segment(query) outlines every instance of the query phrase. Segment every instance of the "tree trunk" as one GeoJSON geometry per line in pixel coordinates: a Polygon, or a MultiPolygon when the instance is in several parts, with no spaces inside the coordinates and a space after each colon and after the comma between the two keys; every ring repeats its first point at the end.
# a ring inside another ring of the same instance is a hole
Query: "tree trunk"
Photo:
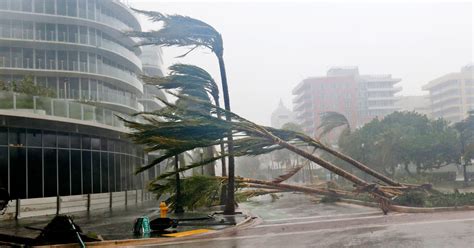
{"type": "Polygon", "coordinates": [[[467,163],[466,161],[463,165],[463,169],[464,183],[465,186],[468,185],[468,181],[467,168],[467,163]]]}
{"type": "MultiPolygon", "coordinates": [[[[176,173],[176,200],[175,209],[175,213],[183,213],[184,211],[183,207],[181,205],[181,192],[180,181],[180,177],[179,173],[176,173]]],[[[178,172],[179,170],[179,164],[178,160],[179,160],[178,156],[175,156],[174,159],[175,171],[178,172]]]]}
{"type": "MultiPolygon", "coordinates": [[[[209,176],[215,176],[215,162],[211,162],[211,163],[204,165],[204,175],[209,176]]],[[[203,149],[204,151],[204,157],[202,158],[206,159],[210,158],[214,156],[214,147],[207,147],[203,149]]]]}
{"type": "MultiPolygon", "coordinates": [[[[226,160],[225,157],[222,157],[221,160],[221,176],[227,176],[226,164],[226,160]]],[[[223,154],[225,153],[225,149],[223,140],[221,138],[220,143],[220,148],[221,154],[223,154]]],[[[219,109],[220,107],[219,99],[218,98],[214,98],[214,102],[215,102],[217,108],[219,109]]],[[[222,116],[220,111],[217,111],[217,117],[218,119],[222,119],[222,116]]]]}
{"type": "Polygon", "coordinates": [[[412,176],[412,174],[409,169],[409,164],[404,164],[404,168],[408,175],[412,176]]]}
{"type": "MultiPolygon", "coordinates": [[[[235,214],[235,201],[234,197],[235,185],[235,160],[233,154],[234,147],[233,146],[233,137],[231,132],[227,137],[228,145],[228,154],[229,152],[228,161],[228,174],[227,197],[224,212],[224,214],[231,215],[235,214]]],[[[216,52],[217,57],[219,65],[224,102],[225,109],[226,111],[231,111],[229,93],[227,81],[226,72],[223,56],[223,51],[216,52]]],[[[231,121],[231,116],[229,112],[227,112],[225,115],[227,121],[231,121]]]]}
{"type": "Polygon", "coordinates": [[[272,187],[278,189],[288,190],[301,192],[306,193],[325,195],[334,196],[345,196],[350,194],[350,192],[348,192],[337,190],[333,190],[321,188],[318,188],[320,189],[303,186],[293,185],[289,184],[275,183],[267,181],[260,180],[248,178],[238,178],[237,180],[240,182],[248,183],[253,184],[264,185],[272,187]]]}

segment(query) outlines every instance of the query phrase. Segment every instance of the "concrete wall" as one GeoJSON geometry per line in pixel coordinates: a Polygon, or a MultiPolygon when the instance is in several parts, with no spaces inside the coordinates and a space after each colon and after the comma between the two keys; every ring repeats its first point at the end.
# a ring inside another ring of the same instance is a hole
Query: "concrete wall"
{"type": "Polygon", "coordinates": [[[140,202],[147,201],[153,199],[153,195],[151,193],[140,190],[133,190],[129,191],[106,193],[81,195],[54,197],[28,199],[14,200],[10,202],[6,211],[5,214],[0,216],[0,220],[19,218],[24,218],[36,216],[53,215],[57,213],[62,214],[84,211],[97,210],[104,210],[106,211],[114,207],[129,206],[134,205],[140,202]]]}

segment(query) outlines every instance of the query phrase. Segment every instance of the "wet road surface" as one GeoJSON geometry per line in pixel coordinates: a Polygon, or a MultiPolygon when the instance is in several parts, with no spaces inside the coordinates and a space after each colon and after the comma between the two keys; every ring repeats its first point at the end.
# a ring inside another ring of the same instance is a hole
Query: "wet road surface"
{"type": "Polygon", "coordinates": [[[208,238],[204,236],[194,240],[178,241],[157,245],[148,245],[148,247],[204,247],[236,248],[245,247],[389,247],[474,247],[474,211],[467,211],[421,214],[391,213],[385,217],[378,209],[342,204],[315,204],[313,198],[299,194],[285,194],[278,200],[274,202],[265,197],[246,203],[242,206],[262,218],[261,222],[253,226],[219,234],[208,238]]]}

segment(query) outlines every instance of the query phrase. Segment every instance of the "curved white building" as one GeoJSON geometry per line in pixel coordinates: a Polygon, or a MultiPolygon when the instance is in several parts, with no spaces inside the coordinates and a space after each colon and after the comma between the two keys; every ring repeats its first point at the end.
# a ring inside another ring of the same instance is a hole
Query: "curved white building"
{"type": "MultiPolygon", "coordinates": [[[[139,77],[143,72],[142,58],[153,67],[154,75],[162,75],[161,49],[153,48],[153,57],[142,56],[142,48],[135,46],[137,41],[124,35],[123,30],[141,30],[139,22],[126,6],[116,0],[0,0],[0,80],[5,84],[22,81],[25,77],[31,77],[36,85],[43,86],[53,92],[53,97],[29,95],[13,91],[0,91],[0,187],[7,188],[14,198],[18,199],[124,191],[144,188],[143,175],[134,176],[135,167],[143,164],[143,151],[126,139],[126,130],[117,116],[144,110],[143,102],[152,97],[144,93],[144,86],[139,77]]],[[[153,109],[159,105],[149,105],[153,109]]]]}

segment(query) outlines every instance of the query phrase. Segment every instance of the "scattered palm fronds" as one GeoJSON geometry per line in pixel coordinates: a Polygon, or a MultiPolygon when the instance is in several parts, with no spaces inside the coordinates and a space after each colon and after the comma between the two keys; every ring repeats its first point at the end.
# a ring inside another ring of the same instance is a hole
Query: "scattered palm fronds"
{"type": "MultiPolygon", "coordinates": [[[[183,171],[203,165],[229,155],[238,156],[253,156],[263,154],[282,149],[287,149],[312,161],[338,175],[350,181],[359,187],[359,191],[366,191],[375,197],[386,201],[398,195],[398,191],[386,188],[376,187],[371,187],[372,184],[346,171],[335,165],[300,148],[310,146],[317,149],[323,149],[336,156],[343,158],[359,168],[366,169],[370,175],[377,175],[382,181],[404,189],[406,187],[372,170],[358,162],[340,153],[329,148],[308,136],[298,132],[261,126],[254,123],[231,112],[219,108],[206,102],[182,95],[175,95],[181,101],[189,101],[193,104],[207,105],[213,115],[209,115],[192,109],[183,109],[176,105],[164,102],[167,107],[155,112],[138,114],[148,123],[139,123],[125,120],[128,126],[137,131],[131,134],[133,141],[147,146],[148,151],[163,151],[162,155],[146,166],[139,169],[139,171],[145,170],[164,160],[182,152],[192,149],[217,145],[226,137],[230,135],[237,137],[234,141],[234,148],[232,153],[224,153],[184,167],[178,171],[183,171]],[[231,121],[220,119],[214,116],[219,112],[224,112],[231,117],[231,121]]],[[[336,191],[320,191],[309,188],[299,188],[299,190],[324,194],[332,194],[336,191]]],[[[159,178],[165,178],[178,172],[163,173],[159,178]]],[[[287,185],[288,189],[293,190],[295,186],[287,185]]]]}
{"type": "Polygon", "coordinates": [[[275,183],[280,183],[290,178],[295,175],[298,171],[304,167],[306,165],[299,165],[294,168],[290,169],[286,174],[281,175],[276,178],[271,181],[275,183]]]}
{"type": "MultiPolygon", "coordinates": [[[[225,180],[217,177],[198,175],[188,177],[180,180],[181,189],[180,204],[190,210],[202,207],[207,207],[218,204],[219,195],[220,189],[225,180]]],[[[164,180],[155,180],[150,183],[149,190],[155,193],[157,198],[163,195],[170,195],[170,197],[165,201],[174,209],[176,205],[176,180],[171,178],[164,180]]]]}

